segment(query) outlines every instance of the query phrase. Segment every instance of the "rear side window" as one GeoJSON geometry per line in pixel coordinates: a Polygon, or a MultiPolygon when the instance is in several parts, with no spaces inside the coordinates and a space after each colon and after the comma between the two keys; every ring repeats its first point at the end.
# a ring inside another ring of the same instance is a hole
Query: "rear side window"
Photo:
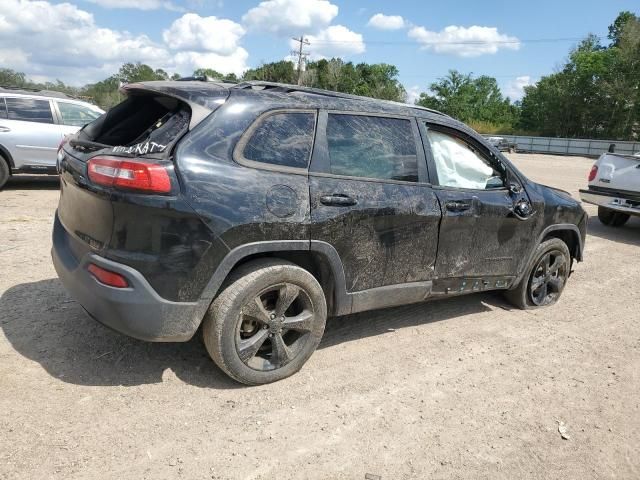
{"type": "Polygon", "coordinates": [[[26,98],[6,98],[7,111],[9,119],[41,123],[53,123],[53,119],[49,100],[45,100],[26,98]]]}
{"type": "Polygon", "coordinates": [[[69,126],[82,126],[93,121],[101,115],[100,113],[85,106],[66,102],[57,102],[58,108],[62,118],[62,124],[69,126]]]}
{"type": "Polygon", "coordinates": [[[254,129],[244,147],[242,154],[245,160],[280,166],[298,168],[307,168],[312,149],[315,124],[315,113],[307,112],[281,112],[272,114],[262,118],[254,129]]]}
{"type": "Polygon", "coordinates": [[[418,175],[416,144],[410,119],[404,119],[359,115],[337,114],[328,114],[327,135],[331,173],[339,175],[418,182],[418,175]]]}

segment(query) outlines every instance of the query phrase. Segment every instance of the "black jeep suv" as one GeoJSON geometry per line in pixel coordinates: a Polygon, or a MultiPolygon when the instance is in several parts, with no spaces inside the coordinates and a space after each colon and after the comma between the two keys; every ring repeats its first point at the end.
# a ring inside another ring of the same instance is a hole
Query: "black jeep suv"
{"type": "Polygon", "coordinates": [[[586,230],[586,213],[568,193],[531,182],[479,134],[444,114],[419,107],[301,87],[263,82],[227,83],[180,81],[130,84],[123,87],[127,99],[70,138],[57,153],[62,190],[53,231],[53,260],[61,281],[94,319],[118,331],[148,341],[189,341],[202,323],[206,348],[219,367],[239,382],[261,384],[285,378],[300,369],[321,341],[327,315],[338,315],[487,290],[504,290],[516,307],[531,308],[553,304],[563,291],[574,259],[581,261],[586,230]]]}

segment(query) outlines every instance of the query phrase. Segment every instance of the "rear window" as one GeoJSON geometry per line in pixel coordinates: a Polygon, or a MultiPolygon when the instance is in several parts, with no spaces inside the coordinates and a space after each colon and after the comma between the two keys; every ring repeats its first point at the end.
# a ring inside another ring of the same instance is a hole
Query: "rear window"
{"type": "Polygon", "coordinates": [[[72,126],[82,126],[93,121],[99,117],[101,113],[82,105],[65,102],[57,102],[58,107],[63,125],[72,126]]]}
{"type": "Polygon", "coordinates": [[[43,123],[53,123],[53,119],[49,100],[45,100],[26,98],[12,98],[10,97],[5,99],[7,107],[8,118],[12,120],[16,120],[43,123]]]}
{"type": "Polygon", "coordinates": [[[416,144],[411,123],[409,119],[390,118],[374,116],[341,114],[329,114],[327,132],[331,173],[339,175],[418,182],[418,175],[416,144]]]}
{"type": "Polygon", "coordinates": [[[274,113],[262,118],[252,132],[244,147],[242,155],[245,160],[262,163],[295,168],[307,168],[312,150],[315,121],[315,113],[309,112],[283,112],[274,113]]]}
{"type": "Polygon", "coordinates": [[[111,146],[110,151],[117,154],[129,156],[152,155],[163,157],[171,151],[171,147],[188,131],[192,111],[186,103],[171,97],[143,95],[133,95],[128,98],[83,128],[78,136],[82,140],[87,139],[103,146],[111,146]]]}

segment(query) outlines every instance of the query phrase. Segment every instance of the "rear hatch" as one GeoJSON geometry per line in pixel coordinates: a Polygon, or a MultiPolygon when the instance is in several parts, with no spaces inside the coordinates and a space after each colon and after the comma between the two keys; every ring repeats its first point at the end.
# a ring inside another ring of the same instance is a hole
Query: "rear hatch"
{"type": "Polygon", "coordinates": [[[225,101],[229,92],[227,86],[219,83],[191,82],[148,82],[125,85],[121,90],[125,100],[69,138],[59,151],[58,164],[61,180],[61,191],[58,216],[65,229],[90,249],[99,253],[108,247],[114,235],[114,209],[117,202],[130,202],[126,195],[134,198],[133,202],[154,205],[178,196],[180,189],[172,158],[174,147],[180,139],[225,101]],[[162,174],[160,189],[148,184],[157,172],[162,174]],[[140,170],[142,177],[136,178],[140,170]]]}

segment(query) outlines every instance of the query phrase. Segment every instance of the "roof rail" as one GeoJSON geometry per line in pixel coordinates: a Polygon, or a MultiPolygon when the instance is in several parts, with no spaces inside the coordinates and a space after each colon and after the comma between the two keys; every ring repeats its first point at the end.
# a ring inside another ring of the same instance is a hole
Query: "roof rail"
{"type": "Polygon", "coordinates": [[[317,88],[293,85],[275,82],[263,81],[257,81],[253,80],[239,83],[232,88],[244,89],[257,87],[261,87],[265,90],[278,91],[285,93],[300,92],[331,97],[344,98],[356,100],[373,100],[389,104],[426,111],[435,114],[446,116],[444,113],[426,107],[388,100],[378,99],[322,89],[317,88]]]}
{"type": "Polygon", "coordinates": [[[61,92],[49,90],[30,87],[24,87],[10,86],[0,85],[0,92],[6,91],[10,91],[14,93],[29,95],[44,96],[48,97],[63,98],[73,99],[77,97],[75,97],[61,92]]]}

